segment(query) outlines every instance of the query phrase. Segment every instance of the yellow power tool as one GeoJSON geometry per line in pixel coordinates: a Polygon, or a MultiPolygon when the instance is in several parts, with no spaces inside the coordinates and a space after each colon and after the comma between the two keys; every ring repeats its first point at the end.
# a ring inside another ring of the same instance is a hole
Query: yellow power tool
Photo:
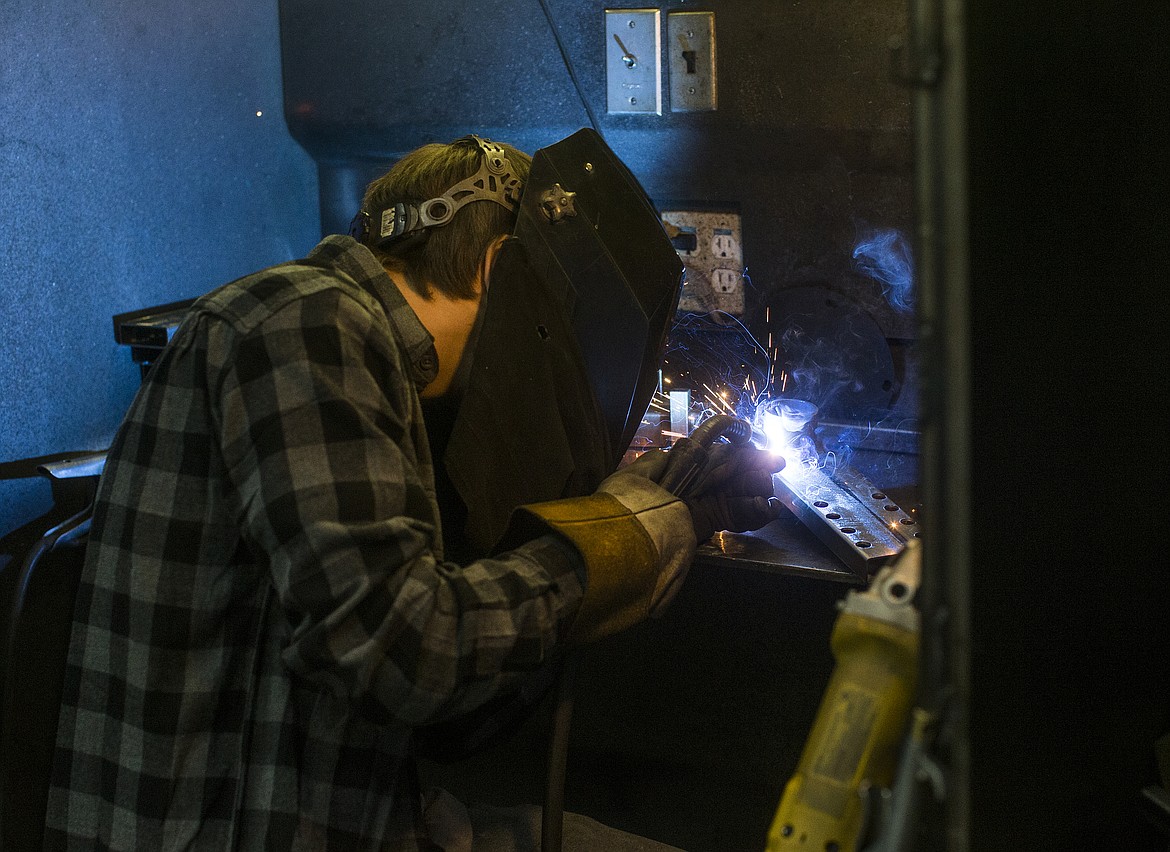
{"type": "Polygon", "coordinates": [[[900,746],[907,727],[916,684],[920,623],[913,601],[921,575],[920,541],[912,540],[893,563],[881,569],[864,592],[850,591],[842,603],[830,638],[836,664],[795,773],[786,786],[768,836],[767,852],[853,852],[861,841],[867,810],[863,791],[888,789],[893,781],[900,746]]]}

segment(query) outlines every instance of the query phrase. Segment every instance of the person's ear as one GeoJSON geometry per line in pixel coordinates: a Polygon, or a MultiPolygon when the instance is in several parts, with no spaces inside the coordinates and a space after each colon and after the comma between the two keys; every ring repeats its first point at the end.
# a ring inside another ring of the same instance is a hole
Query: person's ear
{"type": "Polygon", "coordinates": [[[490,273],[499,249],[508,238],[507,234],[501,234],[491,241],[486,248],[481,262],[481,266],[479,272],[479,277],[482,290],[486,291],[490,282],[490,273]]]}

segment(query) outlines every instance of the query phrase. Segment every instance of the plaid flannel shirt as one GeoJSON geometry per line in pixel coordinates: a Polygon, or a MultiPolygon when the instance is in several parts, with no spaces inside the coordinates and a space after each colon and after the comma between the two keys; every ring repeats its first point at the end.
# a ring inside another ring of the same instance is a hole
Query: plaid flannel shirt
{"type": "Polygon", "coordinates": [[[284,264],[226,285],[198,301],[140,389],[111,449],[100,487],[76,614],[50,795],[46,849],[190,850],[409,849],[421,847],[417,782],[409,759],[413,726],[470,711],[540,665],[561,637],[583,594],[578,556],[551,535],[463,567],[444,562],[432,464],[417,389],[435,374],[433,341],[370,253],[348,237],[327,237],[305,260],[284,264]]]}

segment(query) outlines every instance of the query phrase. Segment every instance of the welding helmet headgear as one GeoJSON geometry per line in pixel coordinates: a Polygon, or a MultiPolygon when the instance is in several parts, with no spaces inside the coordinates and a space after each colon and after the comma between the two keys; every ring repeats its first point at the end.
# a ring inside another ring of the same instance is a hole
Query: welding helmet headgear
{"type": "Polygon", "coordinates": [[[519,205],[522,182],[502,145],[474,135],[465,138],[475,141],[482,155],[481,164],[474,174],[450,187],[439,196],[421,202],[397,201],[375,210],[360,209],[350,223],[350,236],[374,249],[385,250],[403,238],[422,235],[427,229],[446,225],[463,206],[478,201],[492,201],[515,213],[519,205]]]}
{"type": "Polygon", "coordinates": [[[521,198],[514,234],[498,250],[474,340],[464,358],[468,362],[461,401],[444,459],[447,473],[468,510],[466,535],[473,553],[487,552],[506,528],[511,511],[518,505],[591,493],[616,468],[639,425],[654,392],[669,324],[677,308],[684,268],[650,199],[633,175],[593,129],[584,129],[535,153],[521,198]]]}

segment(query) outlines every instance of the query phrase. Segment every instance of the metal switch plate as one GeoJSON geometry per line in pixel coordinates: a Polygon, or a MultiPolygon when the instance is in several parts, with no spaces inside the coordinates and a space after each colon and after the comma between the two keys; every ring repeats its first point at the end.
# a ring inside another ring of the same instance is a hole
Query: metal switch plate
{"type": "Polygon", "coordinates": [[[660,13],[658,9],[606,9],[605,13],[606,25],[606,57],[607,109],[608,113],[661,114],[662,85],[661,62],[660,13]]]}
{"type": "Polygon", "coordinates": [[[714,111],[717,105],[715,34],[714,12],[670,12],[667,17],[667,48],[670,89],[670,109],[674,112],[714,111]]]}

